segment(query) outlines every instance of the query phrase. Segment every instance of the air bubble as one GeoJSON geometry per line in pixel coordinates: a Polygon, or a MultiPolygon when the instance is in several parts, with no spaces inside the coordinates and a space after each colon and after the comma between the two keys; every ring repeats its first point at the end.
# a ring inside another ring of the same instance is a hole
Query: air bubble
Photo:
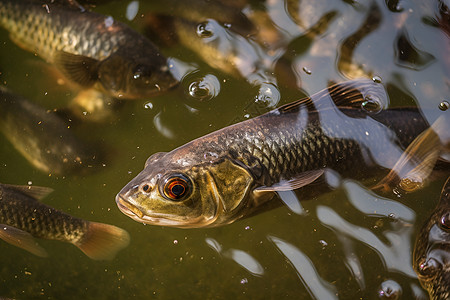
{"type": "Polygon", "coordinates": [[[312,73],[312,71],[306,67],[303,67],[303,70],[306,74],[311,75],[312,73]]]}
{"type": "Polygon", "coordinates": [[[278,103],[280,100],[281,96],[279,90],[273,84],[269,83],[262,83],[258,94],[255,98],[255,102],[258,104],[262,104],[266,107],[275,107],[278,103]]]}
{"type": "Polygon", "coordinates": [[[361,105],[362,109],[370,113],[379,113],[382,109],[382,107],[380,99],[378,97],[371,95],[367,95],[366,97],[365,95],[364,101],[361,105]]]}
{"type": "Polygon", "coordinates": [[[210,100],[218,95],[220,91],[220,83],[216,76],[208,74],[200,78],[196,78],[189,86],[188,89],[189,95],[193,98],[198,100],[202,102],[210,100]]]}
{"type": "Polygon", "coordinates": [[[378,83],[382,83],[382,78],[378,76],[373,76],[372,79],[373,82],[378,83]]]}
{"type": "Polygon", "coordinates": [[[400,298],[402,294],[402,289],[400,285],[396,282],[392,280],[385,280],[381,285],[378,291],[378,297],[381,299],[391,299],[395,300],[400,298]]]}
{"type": "Polygon", "coordinates": [[[206,38],[210,37],[214,35],[214,33],[211,29],[211,26],[209,26],[209,22],[203,22],[197,25],[197,35],[201,38],[206,38]]]}
{"type": "Polygon", "coordinates": [[[147,109],[153,109],[153,106],[152,102],[148,102],[144,104],[144,108],[147,109]]]}
{"type": "Polygon", "coordinates": [[[439,107],[440,110],[445,111],[449,109],[450,105],[448,101],[445,100],[441,102],[438,107],[439,107]]]}
{"type": "Polygon", "coordinates": [[[328,246],[328,243],[324,240],[319,240],[319,244],[323,247],[321,248],[324,249],[328,246]]]}

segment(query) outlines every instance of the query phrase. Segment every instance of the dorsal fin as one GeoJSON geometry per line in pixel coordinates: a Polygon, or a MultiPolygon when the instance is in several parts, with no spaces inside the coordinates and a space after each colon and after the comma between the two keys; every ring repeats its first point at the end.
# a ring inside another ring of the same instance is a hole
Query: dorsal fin
{"type": "Polygon", "coordinates": [[[53,191],[53,189],[46,187],[37,186],[19,185],[2,184],[3,187],[8,189],[17,191],[30,197],[37,200],[41,200],[53,191]]]}
{"type": "Polygon", "coordinates": [[[348,108],[364,109],[369,112],[378,111],[387,107],[388,103],[388,98],[385,90],[382,84],[373,81],[369,79],[359,79],[335,84],[312,95],[312,96],[298,100],[280,107],[276,111],[283,113],[297,109],[301,106],[307,106],[311,109],[319,111],[326,109],[347,107],[348,108]]]}

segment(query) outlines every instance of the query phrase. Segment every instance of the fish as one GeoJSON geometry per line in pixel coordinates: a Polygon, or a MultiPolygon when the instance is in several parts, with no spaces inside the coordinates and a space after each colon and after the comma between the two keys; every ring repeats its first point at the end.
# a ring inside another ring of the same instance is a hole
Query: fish
{"type": "Polygon", "coordinates": [[[225,225],[265,210],[268,205],[273,206],[275,193],[298,189],[306,187],[321,178],[326,170],[334,170],[342,177],[360,180],[370,180],[378,174],[385,174],[392,169],[410,143],[422,132],[430,126],[417,107],[387,108],[389,102],[383,84],[367,79],[361,79],[335,84],[309,97],[286,104],[261,116],[228,126],[187,143],[169,152],[155,153],[148,158],[142,171],[116,194],[116,203],[122,212],[136,221],[149,224],[185,228],[211,227],[225,225]]]}
{"type": "Polygon", "coordinates": [[[416,238],[413,255],[413,267],[418,277],[421,284],[428,292],[432,300],[439,300],[450,299],[450,176],[443,187],[438,205],[424,224],[416,238]]]}
{"type": "Polygon", "coordinates": [[[174,43],[174,39],[177,45],[181,44],[195,53],[206,63],[213,68],[237,78],[244,78],[249,84],[258,89],[258,94],[254,97],[257,101],[274,107],[280,100],[280,93],[278,89],[277,79],[274,75],[274,67],[277,56],[267,54],[261,46],[255,42],[227,28],[214,19],[207,18],[200,22],[195,22],[191,20],[178,17],[173,17],[164,15],[146,14],[146,24],[148,31],[160,36],[160,40],[170,39],[169,43],[174,43]]]}
{"type": "Polygon", "coordinates": [[[44,204],[39,201],[53,190],[47,187],[0,184],[0,239],[41,257],[45,257],[48,255],[45,249],[38,245],[33,237],[62,241],[74,244],[90,258],[96,260],[108,260],[114,258],[117,252],[129,244],[130,237],[126,231],[116,226],[88,221],[74,217],[54,208],[44,204]]]}
{"type": "Polygon", "coordinates": [[[145,98],[155,96],[176,86],[178,82],[172,75],[166,59],[151,41],[127,25],[116,20],[112,17],[86,10],[74,0],[45,1],[41,0],[0,0],[0,26],[9,31],[11,40],[24,49],[36,54],[49,63],[55,65],[60,72],[70,81],[82,89],[95,88],[112,97],[127,99],[145,98]]]}
{"type": "Polygon", "coordinates": [[[0,86],[0,130],[7,139],[24,157],[29,163],[39,170],[50,174],[61,175],[72,173],[81,172],[88,167],[92,167],[100,164],[101,153],[82,141],[74,135],[71,128],[57,115],[51,111],[49,111],[38,105],[33,103],[21,96],[14,93],[6,87],[0,86]]]}

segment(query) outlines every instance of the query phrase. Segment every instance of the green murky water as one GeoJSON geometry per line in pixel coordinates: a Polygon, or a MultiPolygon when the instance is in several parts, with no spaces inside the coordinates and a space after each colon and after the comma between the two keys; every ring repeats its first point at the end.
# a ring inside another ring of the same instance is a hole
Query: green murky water
{"type": "MultiPolygon", "coordinates": [[[[394,291],[404,299],[427,299],[427,294],[421,287],[411,267],[411,252],[416,233],[437,202],[444,178],[437,180],[422,190],[394,199],[386,199],[368,192],[356,182],[343,181],[333,193],[302,201],[303,213],[298,215],[285,206],[220,228],[187,230],[143,225],[128,218],[117,209],[114,199],[117,192],[142,169],[146,159],[155,152],[168,151],[199,136],[268,110],[253,103],[257,90],[242,78],[237,78],[209,67],[192,52],[178,44],[160,47],[165,55],[196,66],[198,72],[186,76],[178,88],[158,97],[127,102],[119,107],[112,118],[100,123],[74,122],[72,126],[81,139],[91,142],[108,154],[104,165],[85,175],[50,176],[35,169],[0,134],[0,183],[32,184],[54,188],[54,192],[44,200],[47,204],[84,219],[113,224],[128,230],[132,241],[112,262],[92,261],[73,245],[43,240],[38,241],[50,254],[48,258],[40,258],[0,241],[0,296],[18,299],[145,299],[149,298],[164,299],[188,298],[195,299],[258,299],[262,298],[309,299],[377,299],[383,289],[394,291]],[[212,100],[200,102],[188,94],[190,82],[207,74],[215,76],[220,84],[220,92],[212,100]]],[[[265,12],[281,36],[271,53],[289,63],[288,76],[275,67],[281,97],[280,104],[287,103],[326,87],[331,80],[337,82],[359,77],[379,76],[387,88],[392,106],[417,104],[423,108],[430,124],[442,113],[437,106],[449,96],[449,37],[432,21],[438,19],[440,1],[365,1],[253,1],[245,6],[244,13],[265,12]]],[[[5,31],[0,31],[0,80],[12,90],[49,109],[65,107],[74,95],[70,90],[57,86],[40,60],[12,43],[5,31]]],[[[121,20],[142,31],[146,12],[153,10],[177,11],[166,2],[119,1],[97,6],[95,10],[121,20]],[[139,12],[131,22],[124,13],[131,3],[139,5],[139,12]]],[[[212,8],[207,18],[215,18],[212,8]]]]}

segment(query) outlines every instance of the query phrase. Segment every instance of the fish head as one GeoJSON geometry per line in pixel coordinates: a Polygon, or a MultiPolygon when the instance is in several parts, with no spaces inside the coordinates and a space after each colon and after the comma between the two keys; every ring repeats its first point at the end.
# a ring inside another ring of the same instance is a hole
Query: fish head
{"type": "Polygon", "coordinates": [[[102,88],[105,92],[114,97],[128,99],[136,99],[156,96],[176,86],[178,82],[174,77],[171,72],[166,59],[160,55],[155,55],[143,56],[142,54],[136,55],[116,53],[103,60],[99,65],[98,70],[98,78],[102,88]]]}
{"type": "Polygon", "coordinates": [[[450,177],[442,191],[440,202],[437,207],[424,226],[417,238],[414,250],[414,268],[423,287],[438,299],[443,299],[448,297],[448,293],[450,280],[450,177]]]}
{"type": "Polygon", "coordinates": [[[253,182],[253,177],[245,169],[234,162],[229,158],[205,158],[205,155],[196,159],[191,155],[184,156],[175,155],[171,152],[166,154],[162,153],[153,154],[147,161],[144,170],[125,186],[116,197],[116,201],[122,212],[137,221],[149,224],[185,228],[213,227],[230,223],[240,218],[253,182]]]}

